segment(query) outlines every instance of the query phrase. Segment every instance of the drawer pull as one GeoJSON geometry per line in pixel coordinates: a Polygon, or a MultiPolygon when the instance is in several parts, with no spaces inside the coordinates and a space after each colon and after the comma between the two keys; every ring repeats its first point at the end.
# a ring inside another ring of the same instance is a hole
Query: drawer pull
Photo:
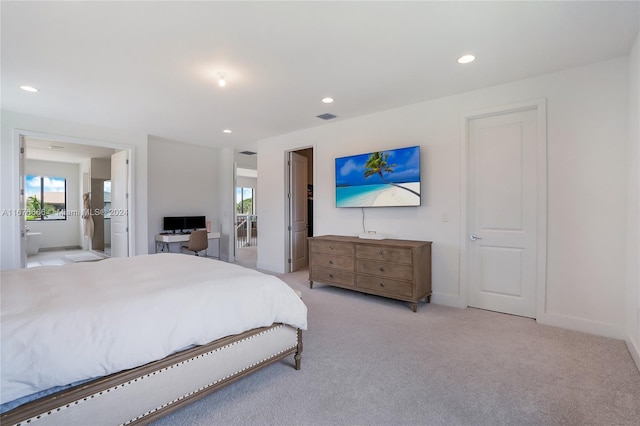
{"type": "Polygon", "coordinates": [[[380,256],[384,256],[385,254],[385,250],[380,250],[379,253],[380,256]]]}
{"type": "Polygon", "coordinates": [[[381,282],[379,283],[380,287],[384,287],[384,283],[381,282]]]}
{"type": "Polygon", "coordinates": [[[381,267],[379,268],[380,272],[384,272],[384,267],[381,267]]]}
{"type": "Polygon", "coordinates": [[[333,260],[329,260],[329,264],[333,264],[333,260]]]}
{"type": "Polygon", "coordinates": [[[330,278],[334,278],[333,274],[330,273],[329,276],[330,278]]]}
{"type": "Polygon", "coordinates": [[[329,247],[332,251],[334,248],[334,246],[330,245],[329,247]]]}

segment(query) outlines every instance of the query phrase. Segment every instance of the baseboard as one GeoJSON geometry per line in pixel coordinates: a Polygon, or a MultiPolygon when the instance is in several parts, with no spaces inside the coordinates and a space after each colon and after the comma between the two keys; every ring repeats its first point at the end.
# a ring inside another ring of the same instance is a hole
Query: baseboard
{"type": "Polygon", "coordinates": [[[540,324],[552,326],[591,334],[622,340],[627,340],[627,333],[623,326],[615,325],[557,314],[544,313],[535,320],[540,324]]]}
{"type": "Polygon", "coordinates": [[[632,359],[633,359],[638,370],[640,373],[640,347],[631,340],[625,340],[626,344],[630,354],[631,354],[632,359]]]}
{"type": "Polygon", "coordinates": [[[39,252],[61,251],[70,250],[79,250],[83,249],[82,246],[76,245],[78,246],[71,246],[51,247],[40,247],[39,252]]]}
{"type": "Polygon", "coordinates": [[[431,298],[431,303],[448,306],[458,308],[460,308],[460,297],[457,295],[453,295],[441,293],[432,293],[431,298]]]}
{"type": "Polygon", "coordinates": [[[266,263],[258,262],[256,266],[257,269],[271,272],[276,273],[286,273],[286,272],[282,267],[278,267],[278,265],[275,265],[266,263]]]}

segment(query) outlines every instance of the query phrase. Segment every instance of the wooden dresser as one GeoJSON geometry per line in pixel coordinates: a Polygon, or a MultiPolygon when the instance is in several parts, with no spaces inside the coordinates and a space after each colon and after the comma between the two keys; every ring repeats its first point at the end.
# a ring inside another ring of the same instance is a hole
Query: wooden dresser
{"type": "Polygon", "coordinates": [[[314,281],[330,285],[404,301],[412,302],[412,311],[417,312],[417,302],[424,298],[429,304],[431,292],[431,242],[425,241],[398,240],[390,239],[378,240],[362,239],[354,237],[328,235],[309,238],[309,282],[312,289],[314,281]]]}

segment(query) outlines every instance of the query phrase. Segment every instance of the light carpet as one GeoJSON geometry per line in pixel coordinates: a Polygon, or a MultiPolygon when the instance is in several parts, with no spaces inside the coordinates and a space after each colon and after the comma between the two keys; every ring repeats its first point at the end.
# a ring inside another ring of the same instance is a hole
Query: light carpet
{"type": "Polygon", "coordinates": [[[309,310],[309,330],[303,333],[302,370],[296,371],[290,357],[239,381],[154,423],[155,426],[200,425],[638,425],[640,417],[640,375],[623,341],[536,324],[534,320],[476,309],[463,309],[420,303],[416,314],[412,312],[409,304],[316,284],[312,290],[308,288],[306,271],[280,276],[292,287],[301,291],[309,310]]]}

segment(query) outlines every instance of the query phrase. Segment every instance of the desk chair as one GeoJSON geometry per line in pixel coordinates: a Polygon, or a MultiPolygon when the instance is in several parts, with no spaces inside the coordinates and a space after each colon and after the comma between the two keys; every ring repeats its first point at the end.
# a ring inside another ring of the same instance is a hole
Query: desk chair
{"type": "MultiPolygon", "coordinates": [[[[208,247],[208,235],[206,230],[195,230],[191,232],[187,246],[182,246],[182,249],[188,251],[192,252],[197,256],[199,256],[199,252],[206,250],[208,247]]],[[[206,256],[206,253],[203,255],[206,256]]]]}

